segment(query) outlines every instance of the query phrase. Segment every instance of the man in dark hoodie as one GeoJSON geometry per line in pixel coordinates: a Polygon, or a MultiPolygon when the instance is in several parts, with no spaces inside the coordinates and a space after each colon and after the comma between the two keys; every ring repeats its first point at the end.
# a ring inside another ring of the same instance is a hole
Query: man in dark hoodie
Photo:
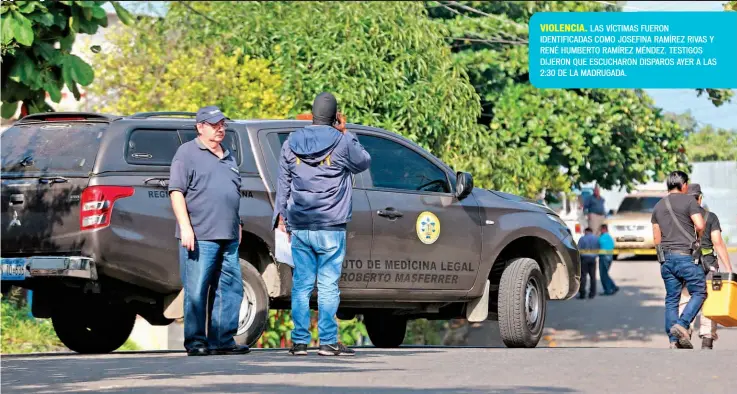
{"type": "Polygon", "coordinates": [[[320,345],[318,354],[327,356],[354,355],[354,351],[338,342],[338,325],[335,317],[339,304],[339,281],[346,250],[346,225],[351,220],[352,208],[352,174],[357,174],[369,168],[372,159],[354,135],[345,130],[345,121],[337,111],[337,101],[331,93],[321,93],[314,99],[312,110],[313,124],[292,132],[282,147],[280,158],[277,197],[273,225],[290,234],[294,267],[291,299],[292,315],[295,327],[291,336],[293,345],[289,352],[294,355],[306,355],[311,336],[310,331],[310,299],[316,280],[318,289],[318,326],[320,345]]]}

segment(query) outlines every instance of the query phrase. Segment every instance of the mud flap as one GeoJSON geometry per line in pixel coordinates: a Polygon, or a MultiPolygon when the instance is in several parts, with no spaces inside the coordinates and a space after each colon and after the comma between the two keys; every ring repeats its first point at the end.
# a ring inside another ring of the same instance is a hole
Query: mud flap
{"type": "Polygon", "coordinates": [[[183,305],[184,295],[184,289],[182,289],[173,300],[169,295],[165,300],[166,308],[164,312],[164,316],[169,319],[180,319],[184,317],[183,305]]]}
{"type": "Polygon", "coordinates": [[[484,291],[481,297],[475,299],[469,302],[466,311],[466,317],[469,322],[482,322],[487,320],[488,316],[489,300],[490,286],[490,282],[487,278],[485,285],[484,291]]]}

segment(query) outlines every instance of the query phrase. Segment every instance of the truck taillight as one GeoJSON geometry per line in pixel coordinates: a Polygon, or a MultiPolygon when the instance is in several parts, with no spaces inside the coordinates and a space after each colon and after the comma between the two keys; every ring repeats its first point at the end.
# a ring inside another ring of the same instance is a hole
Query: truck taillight
{"type": "Polygon", "coordinates": [[[93,186],[86,188],[81,194],[80,230],[88,230],[105,227],[109,225],[113,207],[115,201],[119,199],[132,196],[135,188],[126,186],[93,186]]]}

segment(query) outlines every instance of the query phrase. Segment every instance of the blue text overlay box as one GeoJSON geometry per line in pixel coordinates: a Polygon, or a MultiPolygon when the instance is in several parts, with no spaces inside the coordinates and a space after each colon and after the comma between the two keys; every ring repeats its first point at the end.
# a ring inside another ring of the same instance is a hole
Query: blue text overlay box
{"type": "Polygon", "coordinates": [[[737,12],[543,12],[532,15],[529,25],[529,58],[530,80],[534,87],[542,88],[737,88],[737,12]]]}

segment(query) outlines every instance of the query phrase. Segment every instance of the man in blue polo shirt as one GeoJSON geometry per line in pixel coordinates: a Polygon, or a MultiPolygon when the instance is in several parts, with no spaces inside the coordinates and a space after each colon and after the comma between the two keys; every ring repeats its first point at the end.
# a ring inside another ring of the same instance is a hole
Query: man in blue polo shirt
{"type": "Polygon", "coordinates": [[[238,252],[242,228],[239,216],[240,192],[240,176],[238,166],[233,155],[221,145],[225,135],[226,118],[216,105],[200,108],[196,115],[197,137],[179,147],[173,159],[170,172],[169,189],[173,209],[178,223],[175,236],[180,240],[180,267],[184,289],[184,346],[190,356],[201,356],[212,354],[244,354],[250,351],[249,347],[237,345],[234,339],[238,326],[239,312],[243,296],[241,273],[238,252]],[[211,286],[214,298],[210,321],[207,323],[208,291],[211,286]]]}

